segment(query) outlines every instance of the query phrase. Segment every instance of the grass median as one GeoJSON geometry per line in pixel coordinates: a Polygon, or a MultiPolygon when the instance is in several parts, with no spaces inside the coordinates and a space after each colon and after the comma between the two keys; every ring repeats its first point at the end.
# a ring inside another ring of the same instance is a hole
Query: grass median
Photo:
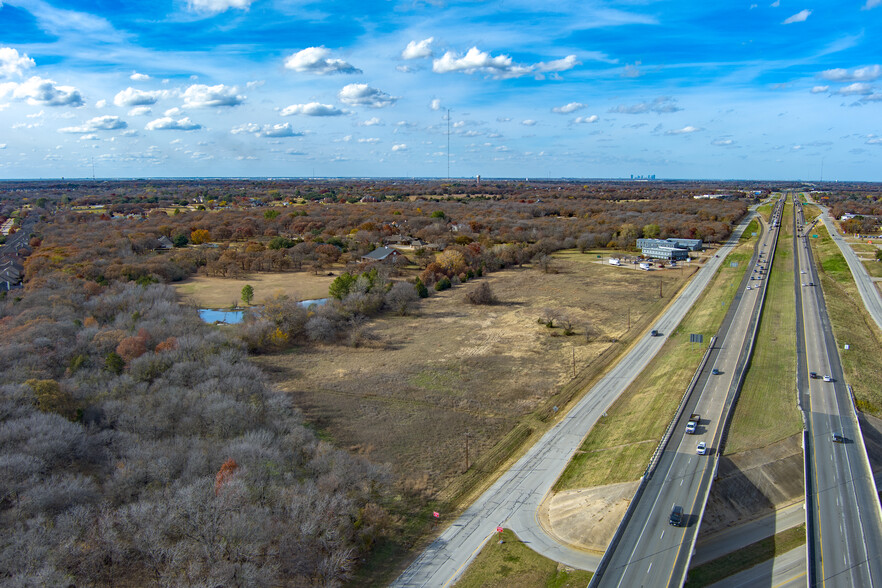
{"type": "Polygon", "coordinates": [[[742,571],[769,560],[780,556],[806,543],[806,536],[805,523],[749,545],[737,551],[706,563],[689,570],[685,588],[702,588],[742,571]]]}
{"type": "Polygon", "coordinates": [[[504,588],[513,587],[582,588],[587,585],[593,576],[592,572],[569,568],[536,553],[520,540],[514,532],[506,530],[501,534],[502,544],[499,533],[491,538],[459,581],[454,585],[458,588],[504,588]]]}
{"type": "Polygon", "coordinates": [[[635,480],[641,476],[667,427],[701,359],[707,344],[719,328],[752,256],[755,238],[747,236],[726,259],[702,295],[674,332],[670,334],[662,349],[637,378],[594,426],[555,485],[555,491],[584,488],[635,480]],[[691,333],[703,334],[705,343],[702,348],[689,342],[691,333]]]}
{"type": "Polygon", "coordinates": [[[867,312],[846,262],[840,250],[830,237],[825,227],[821,226],[812,232],[819,234],[819,239],[811,239],[813,250],[819,269],[820,279],[828,312],[841,358],[846,380],[852,387],[858,408],[877,417],[882,417],[882,354],[878,353],[882,345],[882,334],[867,312]],[[844,349],[845,344],[849,344],[849,350],[844,349]]]}
{"type": "Polygon", "coordinates": [[[796,344],[793,245],[792,204],[785,205],[778,246],[768,279],[764,309],[750,366],[735,409],[725,449],[727,454],[764,447],[798,433],[802,428],[802,420],[796,404],[796,344]]]}

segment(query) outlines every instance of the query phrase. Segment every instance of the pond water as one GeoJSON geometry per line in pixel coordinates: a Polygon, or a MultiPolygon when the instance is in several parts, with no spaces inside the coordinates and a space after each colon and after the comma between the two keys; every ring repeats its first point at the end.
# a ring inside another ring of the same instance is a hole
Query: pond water
{"type": "Polygon", "coordinates": [[[199,309],[199,315],[202,320],[207,323],[211,323],[220,322],[230,324],[240,323],[243,319],[244,311],[217,310],[213,309],[199,309]]]}
{"type": "MultiPolygon", "coordinates": [[[[244,315],[244,310],[234,310],[199,309],[199,316],[204,322],[212,324],[218,322],[229,324],[236,324],[242,322],[244,315]]],[[[304,300],[299,303],[306,308],[313,305],[324,305],[330,298],[316,299],[304,300]]]]}

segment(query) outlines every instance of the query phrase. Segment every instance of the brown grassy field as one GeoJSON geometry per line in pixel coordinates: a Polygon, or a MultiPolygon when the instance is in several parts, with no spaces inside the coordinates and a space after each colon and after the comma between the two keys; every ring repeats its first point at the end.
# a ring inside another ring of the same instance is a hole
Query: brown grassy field
{"type": "Polygon", "coordinates": [[[175,284],[178,294],[183,300],[203,308],[223,309],[228,308],[234,303],[241,304],[241,290],[247,283],[254,287],[254,299],[251,303],[258,305],[277,294],[285,294],[297,299],[306,300],[328,297],[328,287],[335,277],[324,275],[317,276],[307,272],[289,272],[287,273],[257,273],[245,279],[231,279],[203,276],[197,276],[175,284]]]}
{"type": "Polygon", "coordinates": [[[394,473],[434,494],[464,470],[466,435],[469,439],[471,464],[573,377],[574,360],[578,372],[628,331],[628,306],[633,329],[657,315],[693,269],[643,272],[595,264],[595,257],[566,252],[556,258],[557,273],[546,274],[534,269],[512,269],[485,277],[500,301],[496,306],[472,306],[464,303],[464,293],[472,284],[461,285],[423,301],[416,317],[381,317],[370,324],[379,344],[368,348],[333,346],[299,350],[255,358],[281,389],[288,391],[316,429],[339,445],[369,454],[373,460],[390,464],[394,473]],[[573,316],[576,335],[566,337],[560,328],[550,329],[536,321],[543,308],[561,309],[573,316]],[[586,322],[596,333],[589,343],[584,335],[586,322]],[[663,279],[664,299],[659,298],[659,279],[663,279]]]}

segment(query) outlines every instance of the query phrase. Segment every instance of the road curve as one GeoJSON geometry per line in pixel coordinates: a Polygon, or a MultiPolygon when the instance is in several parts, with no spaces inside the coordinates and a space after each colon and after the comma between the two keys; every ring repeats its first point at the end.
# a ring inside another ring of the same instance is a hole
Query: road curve
{"type": "MultiPolygon", "coordinates": [[[[630,351],[557,423],[430,545],[404,572],[392,585],[398,587],[443,587],[452,584],[463,572],[487,540],[493,536],[497,525],[510,528],[535,551],[558,562],[581,569],[594,569],[599,560],[598,556],[558,544],[543,532],[537,521],[538,507],[572,457],[582,440],[600,417],[646,366],[661,348],[666,337],[652,337],[648,333],[633,345],[630,351]]],[[[736,228],[717,256],[709,259],[658,320],[653,327],[666,335],[674,330],[705,288],[754,216],[750,212],[736,228]]]]}

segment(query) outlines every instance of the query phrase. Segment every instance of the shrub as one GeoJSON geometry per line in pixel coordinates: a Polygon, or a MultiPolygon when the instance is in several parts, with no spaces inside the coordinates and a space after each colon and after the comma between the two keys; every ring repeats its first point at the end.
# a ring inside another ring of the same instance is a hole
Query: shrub
{"type": "Polygon", "coordinates": [[[451,281],[445,276],[440,279],[435,285],[434,287],[436,291],[442,291],[451,288],[451,281]]]}
{"type": "Polygon", "coordinates": [[[487,282],[483,282],[469,290],[466,294],[466,300],[473,305],[490,305],[494,304],[498,301],[487,282]]]}

